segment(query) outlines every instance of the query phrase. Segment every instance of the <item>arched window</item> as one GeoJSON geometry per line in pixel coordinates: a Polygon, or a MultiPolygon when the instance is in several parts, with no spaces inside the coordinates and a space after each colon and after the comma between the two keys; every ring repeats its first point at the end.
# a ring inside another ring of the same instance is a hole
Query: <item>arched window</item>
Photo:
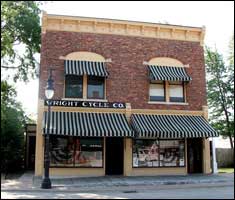
{"type": "Polygon", "coordinates": [[[157,57],[150,59],[148,63],[150,65],[165,66],[183,67],[184,67],[183,63],[182,62],[178,60],[173,58],[163,57],[157,57]]]}
{"type": "Polygon", "coordinates": [[[106,99],[105,84],[105,78],[107,74],[106,70],[104,65],[105,59],[104,57],[98,54],[91,52],[80,51],[78,52],[73,52],[69,54],[64,57],[65,61],[65,92],[64,94],[65,98],[77,98],[94,100],[99,99],[106,99]]]}
{"type": "Polygon", "coordinates": [[[86,61],[101,62],[105,62],[105,58],[102,56],[96,53],[84,51],[77,51],[79,52],[74,52],[70,53],[63,58],[66,60],[77,60],[86,61]]]}
{"type": "Polygon", "coordinates": [[[185,67],[183,63],[177,59],[165,57],[156,57],[149,60],[148,64],[150,72],[150,76],[151,82],[150,80],[149,95],[149,101],[152,102],[166,102],[171,103],[169,102],[185,103],[186,101],[185,81],[187,80],[188,81],[192,79],[186,74],[184,67],[185,67]]]}

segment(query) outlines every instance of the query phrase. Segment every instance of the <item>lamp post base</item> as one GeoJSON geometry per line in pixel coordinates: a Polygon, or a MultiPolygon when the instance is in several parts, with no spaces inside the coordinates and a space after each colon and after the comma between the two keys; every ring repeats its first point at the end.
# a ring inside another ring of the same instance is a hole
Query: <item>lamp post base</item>
{"type": "Polygon", "coordinates": [[[49,178],[44,178],[42,182],[41,187],[43,189],[51,189],[51,182],[49,178]]]}

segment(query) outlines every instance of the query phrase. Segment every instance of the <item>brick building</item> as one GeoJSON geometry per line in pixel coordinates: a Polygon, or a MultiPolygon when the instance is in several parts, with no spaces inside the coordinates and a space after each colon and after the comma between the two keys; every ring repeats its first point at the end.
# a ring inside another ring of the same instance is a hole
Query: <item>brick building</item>
{"type": "Polygon", "coordinates": [[[205,29],[198,27],[191,27],[163,24],[92,18],[54,15],[43,13],[42,24],[42,39],[40,73],[36,151],[35,176],[43,176],[44,146],[44,134],[50,132],[50,174],[60,176],[97,176],[118,174],[127,176],[169,174],[211,173],[210,159],[209,138],[218,135],[207,122],[207,109],[205,71],[203,48],[205,29]],[[51,102],[45,100],[45,89],[49,68],[53,68],[52,76],[54,80],[55,93],[51,102]],[[47,106],[50,102],[51,107],[51,122],[48,129],[47,125],[47,106]]]}

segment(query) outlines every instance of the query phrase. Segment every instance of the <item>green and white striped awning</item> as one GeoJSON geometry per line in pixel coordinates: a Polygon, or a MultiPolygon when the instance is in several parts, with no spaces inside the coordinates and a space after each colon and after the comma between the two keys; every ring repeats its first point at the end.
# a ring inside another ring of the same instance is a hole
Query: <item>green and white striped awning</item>
{"type": "MultiPolygon", "coordinates": [[[[94,113],[72,112],[60,112],[52,111],[50,117],[49,134],[54,135],[76,136],[87,137],[134,137],[134,132],[130,128],[128,124],[127,120],[124,114],[116,113],[94,113]]],[[[48,112],[44,112],[43,123],[43,134],[47,133],[48,127],[47,128],[48,120],[48,112]]]]}
{"type": "Polygon", "coordinates": [[[64,61],[65,69],[65,75],[88,75],[93,76],[106,77],[108,76],[108,72],[106,71],[105,64],[104,62],[98,62],[86,61],[70,60],[66,60],[64,61]]]}
{"type": "Polygon", "coordinates": [[[188,81],[192,80],[192,78],[188,76],[184,68],[182,67],[177,67],[161,66],[149,65],[148,68],[149,68],[149,72],[150,80],[154,80],[169,81],[188,81]]]}
{"type": "Polygon", "coordinates": [[[131,124],[137,135],[135,136],[140,137],[149,138],[188,138],[209,137],[215,137],[219,135],[208,123],[202,116],[175,115],[156,115],[136,114],[131,115],[131,124]]]}

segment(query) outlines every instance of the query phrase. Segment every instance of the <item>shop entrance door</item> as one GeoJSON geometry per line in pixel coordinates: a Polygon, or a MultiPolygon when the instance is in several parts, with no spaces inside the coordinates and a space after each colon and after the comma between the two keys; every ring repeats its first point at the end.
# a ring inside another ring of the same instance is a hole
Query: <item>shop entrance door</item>
{"type": "Polygon", "coordinates": [[[106,165],[105,167],[106,175],[123,175],[123,158],[124,160],[123,151],[124,146],[123,143],[123,138],[119,138],[111,137],[110,138],[106,138],[106,165]]]}
{"type": "Polygon", "coordinates": [[[200,138],[195,138],[191,139],[188,139],[187,142],[187,151],[188,169],[188,173],[201,173],[203,172],[203,168],[202,166],[203,162],[202,149],[202,139],[200,138]]]}

